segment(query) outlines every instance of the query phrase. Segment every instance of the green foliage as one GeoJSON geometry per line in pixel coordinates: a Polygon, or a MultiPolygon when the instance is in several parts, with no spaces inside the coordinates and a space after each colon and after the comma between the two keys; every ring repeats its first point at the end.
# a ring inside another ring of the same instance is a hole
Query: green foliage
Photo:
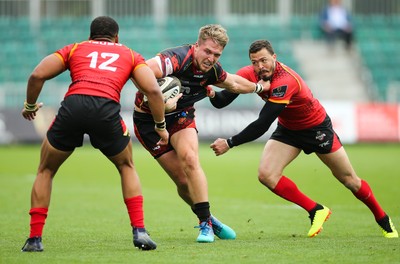
{"type": "MultiPolygon", "coordinates": [[[[208,178],[211,207],[213,214],[236,230],[238,237],[233,241],[224,241],[217,239],[213,244],[200,244],[195,242],[198,230],[193,228],[197,223],[196,218],[186,204],[178,197],[174,184],[158,165],[140,145],[134,144],[134,159],[142,182],[145,201],[145,222],[151,236],[158,244],[157,251],[141,252],[133,247],[129,221],[122,198],[119,179],[116,169],[100,152],[93,149],[88,145],[78,149],[60,169],[54,180],[51,204],[43,236],[45,251],[41,253],[21,253],[20,249],[29,233],[30,192],[39,159],[39,146],[0,146],[1,165],[0,170],[0,184],[2,188],[0,195],[0,263],[203,263],[400,263],[400,239],[384,239],[378,226],[369,210],[335,179],[315,155],[302,154],[286,169],[285,174],[296,182],[300,189],[314,199],[332,209],[333,213],[321,234],[311,239],[306,237],[310,222],[305,211],[275,195],[259,183],[257,177],[257,167],[263,146],[259,144],[249,144],[235,148],[219,158],[204,143],[200,148],[200,158],[208,178]]],[[[381,205],[390,215],[394,223],[400,228],[400,207],[399,202],[400,168],[399,163],[400,145],[357,145],[345,146],[359,176],[368,181],[381,205]]]]}

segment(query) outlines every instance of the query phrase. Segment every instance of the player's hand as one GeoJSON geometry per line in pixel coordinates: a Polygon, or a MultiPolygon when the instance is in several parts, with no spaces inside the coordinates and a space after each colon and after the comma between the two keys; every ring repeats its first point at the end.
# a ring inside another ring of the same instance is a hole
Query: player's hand
{"type": "Polygon", "coordinates": [[[160,136],[160,140],[157,143],[158,146],[163,145],[167,145],[169,141],[169,131],[168,133],[167,129],[159,130],[160,129],[155,129],[155,130],[158,134],[160,136]]]}
{"type": "Polygon", "coordinates": [[[165,104],[165,113],[168,113],[173,111],[176,110],[177,104],[177,102],[183,95],[181,92],[178,96],[168,99],[165,104]]]}
{"type": "Polygon", "coordinates": [[[30,121],[35,119],[36,113],[43,105],[43,103],[36,103],[34,107],[31,107],[29,106],[25,103],[21,113],[24,118],[30,121]]]}
{"type": "Polygon", "coordinates": [[[214,89],[210,86],[208,86],[206,87],[207,93],[207,97],[212,98],[216,97],[215,96],[215,92],[214,89]]]}
{"type": "Polygon", "coordinates": [[[258,83],[262,85],[263,87],[263,91],[260,93],[268,92],[270,90],[270,86],[271,86],[270,80],[266,81],[264,81],[261,79],[258,83]]]}
{"type": "Polygon", "coordinates": [[[227,152],[230,148],[228,144],[226,139],[221,138],[217,138],[210,146],[210,148],[212,148],[216,156],[222,155],[223,154],[227,152]]]}

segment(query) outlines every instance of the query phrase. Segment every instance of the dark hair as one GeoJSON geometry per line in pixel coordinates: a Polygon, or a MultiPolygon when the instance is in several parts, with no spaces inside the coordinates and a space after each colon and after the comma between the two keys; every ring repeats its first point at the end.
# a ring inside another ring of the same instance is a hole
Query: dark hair
{"type": "Polygon", "coordinates": [[[250,54],[255,53],[263,49],[263,48],[267,49],[267,50],[271,55],[275,54],[274,50],[271,44],[268,40],[256,40],[250,45],[249,50],[249,57],[250,55],[250,54]]]}
{"type": "Polygon", "coordinates": [[[117,22],[112,18],[107,16],[99,16],[92,21],[90,27],[90,39],[103,38],[113,38],[117,36],[119,31],[119,27],[117,22]]]}

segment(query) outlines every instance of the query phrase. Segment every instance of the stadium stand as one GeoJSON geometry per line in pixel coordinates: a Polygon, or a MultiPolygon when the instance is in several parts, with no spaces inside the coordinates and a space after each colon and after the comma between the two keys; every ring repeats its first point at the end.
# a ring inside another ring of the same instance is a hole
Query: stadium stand
{"type": "MultiPolygon", "coordinates": [[[[2,83],[13,82],[26,82],[27,78],[39,59],[68,43],[86,40],[88,36],[87,25],[90,21],[90,17],[76,18],[65,17],[54,19],[43,19],[38,29],[32,28],[27,18],[1,17],[0,24],[2,47],[0,51],[0,58],[8,67],[0,67],[0,78],[2,83]],[[9,30],[11,25],[14,30],[9,30]]],[[[386,91],[391,82],[400,81],[400,72],[396,68],[400,59],[400,50],[397,46],[400,40],[400,19],[396,16],[356,16],[357,29],[356,34],[356,46],[364,66],[371,74],[377,100],[386,100],[386,91]]],[[[291,42],[303,38],[319,39],[319,33],[316,27],[315,17],[307,16],[294,16],[287,26],[256,24],[252,24],[245,27],[241,25],[226,25],[231,40],[224,52],[221,62],[226,70],[232,72],[249,63],[247,51],[250,43],[256,39],[267,38],[272,42],[280,59],[293,68],[301,73],[298,63],[293,56],[291,42]]],[[[152,18],[144,16],[139,18],[127,17],[117,17],[121,30],[121,42],[139,51],[147,58],[151,57],[164,48],[195,41],[197,34],[197,29],[202,25],[215,22],[214,17],[170,17],[165,26],[157,26],[152,18]]],[[[57,77],[56,81],[63,82],[69,82],[69,77],[67,73],[57,77]]]]}
{"type": "Polygon", "coordinates": [[[370,16],[366,17],[361,16],[356,17],[357,29],[357,45],[360,56],[366,69],[368,69],[372,77],[373,87],[375,93],[376,99],[383,101],[387,100],[387,91],[391,83],[400,82],[400,74],[397,67],[400,61],[400,51],[398,48],[398,44],[400,40],[400,19],[396,16],[370,16]]]}

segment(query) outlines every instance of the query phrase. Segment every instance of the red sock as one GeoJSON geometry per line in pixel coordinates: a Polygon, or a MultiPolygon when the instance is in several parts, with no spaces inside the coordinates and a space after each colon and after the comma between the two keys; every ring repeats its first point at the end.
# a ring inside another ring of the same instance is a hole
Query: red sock
{"type": "Polygon", "coordinates": [[[282,175],[282,176],[275,188],[272,191],[279,196],[285,199],[298,205],[303,208],[307,211],[311,211],[317,204],[316,202],[312,200],[300,191],[294,182],[288,178],[282,175]]]}
{"type": "Polygon", "coordinates": [[[40,237],[42,236],[43,229],[47,216],[48,208],[31,208],[29,212],[31,216],[30,225],[30,238],[37,236],[40,237]]]}
{"type": "Polygon", "coordinates": [[[361,201],[370,209],[374,216],[376,220],[379,220],[383,218],[386,214],[381,207],[375,198],[373,193],[369,185],[366,181],[362,180],[361,181],[361,186],[359,190],[357,192],[353,193],[355,197],[361,201]]]}
{"type": "Polygon", "coordinates": [[[143,197],[144,196],[141,195],[125,199],[124,201],[126,205],[128,212],[131,224],[131,226],[138,228],[144,228],[144,223],[143,202],[143,197]]]}

